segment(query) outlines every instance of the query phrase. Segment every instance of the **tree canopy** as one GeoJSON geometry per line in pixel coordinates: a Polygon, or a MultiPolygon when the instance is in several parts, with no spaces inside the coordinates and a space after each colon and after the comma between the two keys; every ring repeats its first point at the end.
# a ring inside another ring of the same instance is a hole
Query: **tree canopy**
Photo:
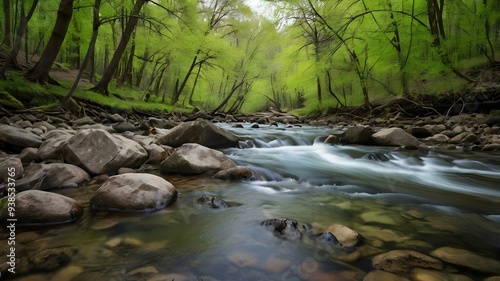
{"type": "Polygon", "coordinates": [[[46,72],[55,61],[70,68],[82,69],[75,86],[83,73],[93,84],[88,89],[107,95],[124,87],[133,87],[140,93],[138,98],[153,103],[164,103],[186,108],[195,108],[214,112],[249,113],[270,108],[283,111],[294,110],[306,112],[351,105],[362,105],[369,109],[375,99],[394,96],[410,97],[430,92],[437,93],[473,88],[477,80],[463,71],[468,67],[481,64],[495,64],[500,46],[500,2],[493,0],[426,1],[386,0],[381,1],[361,0],[290,0],[260,1],[260,9],[255,6],[256,1],[222,0],[126,0],[46,0],[41,4],[33,0],[3,0],[3,8],[0,13],[1,47],[12,52],[12,59],[2,67],[2,75],[5,79],[5,68],[14,66],[20,49],[34,66],[26,74],[28,78],[41,84],[53,81],[46,72]]]}

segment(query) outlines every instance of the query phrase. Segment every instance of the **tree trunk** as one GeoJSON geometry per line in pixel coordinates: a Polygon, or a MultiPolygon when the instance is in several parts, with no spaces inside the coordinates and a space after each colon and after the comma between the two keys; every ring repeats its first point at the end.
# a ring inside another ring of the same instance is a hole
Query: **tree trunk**
{"type": "Polygon", "coordinates": [[[327,73],[328,87],[329,93],[335,98],[340,106],[343,107],[344,105],[333,91],[331,84],[331,76],[328,70],[327,69],[326,75],[327,73]]]}
{"type": "Polygon", "coordinates": [[[199,49],[193,60],[190,66],[188,71],[185,76],[181,84],[177,83],[176,84],[173,94],[172,100],[171,103],[173,105],[178,101],[181,94],[186,85],[189,78],[192,73],[193,70],[196,65],[197,59],[198,59],[198,55],[200,52],[200,50],[199,49]]]}
{"type": "Polygon", "coordinates": [[[237,81],[235,80],[232,87],[230,92],[217,108],[212,111],[212,114],[214,114],[224,107],[230,99],[234,93],[238,88],[244,84],[245,80],[245,78],[243,78],[241,82],[237,83],[237,81]]]}
{"type": "Polygon", "coordinates": [[[132,86],[133,60],[135,53],[135,43],[133,43],[130,50],[129,56],[124,67],[123,73],[122,74],[117,84],[117,87],[120,88],[125,84],[128,84],[131,88],[132,86]]]}
{"type": "Polygon", "coordinates": [[[149,60],[149,47],[146,47],[145,50],[144,54],[142,58],[143,61],[139,70],[136,74],[135,81],[135,87],[139,88],[141,84],[145,68],[149,60]]]}
{"type": "Polygon", "coordinates": [[[95,44],[97,40],[99,27],[99,11],[101,3],[101,0],[95,0],[93,11],[93,28],[91,38],[86,55],[83,61],[78,74],[71,88],[68,93],[61,101],[62,105],[65,105],[67,101],[71,98],[75,91],[78,85],[84,71],[94,54],[95,44]]]}
{"type": "Polygon", "coordinates": [[[322,94],[321,83],[319,75],[317,75],[317,80],[316,78],[317,86],[317,97],[319,105],[322,105],[322,94]]]}
{"type": "Polygon", "coordinates": [[[196,75],[195,80],[192,87],[188,102],[190,106],[193,102],[193,97],[195,89],[197,84],[198,78],[199,78],[202,66],[203,63],[201,61],[199,64],[198,70],[196,75]]]}
{"type": "Polygon", "coordinates": [[[30,9],[27,15],[25,15],[24,8],[24,3],[21,3],[21,15],[20,22],[16,36],[16,40],[14,45],[8,58],[0,71],[0,79],[6,79],[5,73],[8,67],[12,65],[17,66],[17,57],[21,46],[23,34],[26,32],[27,25],[33,14],[38,3],[38,0],[34,0],[30,9]]]}
{"type": "Polygon", "coordinates": [[[12,48],[12,37],[11,16],[11,8],[10,10],[11,5],[10,0],[3,0],[4,21],[4,36],[2,44],[3,45],[8,48],[12,48]]]}
{"type": "Polygon", "coordinates": [[[42,84],[52,83],[58,85],[60,84],[49,76],[49,72],[59,52],[70,24],[73,12],[73,0],[61,0],[58,10],[56,22],[50,38],[42,55],[36,65],[26,74],[26,78],[31,81],[42,84]]]}
{"type": "Polygon", "coordinates": [[[142,7],[148,0],[137,0],[131,12],[129,21],[128,21],[119,43],[117,48],[112,58],[101,79],[91,90],[97,92],[107,95],[109,95],[108,87],[113,75],[117,68],[119,64],[121,58],[123,54],[130,39],[132,33],[138,21],[138,16],[142,7]]]}

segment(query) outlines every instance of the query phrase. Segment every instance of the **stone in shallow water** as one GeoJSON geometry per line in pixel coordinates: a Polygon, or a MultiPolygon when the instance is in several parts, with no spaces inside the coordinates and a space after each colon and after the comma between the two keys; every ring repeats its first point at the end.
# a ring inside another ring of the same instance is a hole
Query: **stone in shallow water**
{"type": "Polygon", "coordinates": [[[90,200],[91,206],[95,209],[121,211],[152,211],[162,209],[173,203],[177,197],[177,191],[174,186],[164,179],[155,175],[143,173],[129,173],[110,177],[94,194],[90,200]]]}
{"type": "MultiPolygon", "coordinates": [[[[75,200],[65,196],[49,192],[37,190],[29,190],[27,191],[21,192],[16,195],[16,213],[17,225],[23,225],[27,226],[36,225],[62,224],[76,221],[83,215],[83,207],[75,200]]],[[[8,211],[5,207],[0,216],[0,220],[5,221],[8,216],[8,211]]]]}
{"type": "Polygon", "coordinates": [[[130,271],[130,272],[126,274],[130,276],[141,274],[154,274],[158,273],[158,270],[153,266],[147,266],[145,267],[137,268],[137,269],[130,271]]]}
{"type": "Polygon", "coordinates": [[[225,201],[217,197],[205,195],[203,195],[203,196],[197,199],[197,203],[202,205],[207,206],[211,208],[218,209],[228,208],[229,206],[229,204],[225,201]]]}
{"type": "Polygon", "coordinates": [[[410,274],[412,281],[474,281],[474,280],[464,275],[455,274],[451,274],[443,271],[427,270],[428,269],[414,268],[410,274]]]}
{"type": "Polygon", "coordinates": [[[70,265],[63,268],[56,273],[50,280],[53,281],[72,280],[84,271],[83,267],[82,267],[75,265],[70,265]]]}
{"type": "Polygon", "coordinates": [[[444,261],[452,264],[462,266],[476,270],[481,272],[490,273],[500,273],[500,261],[485,257],[467,250],[449,247],[443,247],[435,250],[430,253],[431,255],[444,261]]]}
{"type": "Polygon", "coordinates": [[[369,273],[364,277],[363,281],[410,281],[408,278],[396,275],[396,274],[388,272],[381,270],[377,270],[369,273]]]}
{"type": "Polygon", "coordinates": [[[373,257],[372,262],[373,267],[377,269],[381,269],[389,272],[396,273],[402,273],[411,271],[413,268],[417,267],[439,269],[443,269],[443,264],[440,260],[412,250],[393,250],[373,257]]]}
{"type": "Polygon", "coordinates": [[[227,258],[228,258],[229,262],[239,267],[256,267],[259,265],[259,261],[257,257],[252,253],[240,251],[241,252],[236,252],[229,254],[227,258]]]}
{"type": "Polygon", "coordinates": [[[376,223],[390,225],[400,225],[404,222],[403,221],[400,217],[393,216],[393,215],[387,212],[379,211],[375,211],[371,212],[367,212],[360,215],[361,219],[366,223],[376,223]]]}
{"type": "Polygon", "coordinates": [[[306,231],[305,225],[301,224],[294,220],[286,218],[277,218],[273,219],[269,219],[262,222],[261,225],[265,226],[272,229],[274,235],[285,240],[292,240],[290,241],[299,240],[302,238],[302,234],[306,231]]]}
{"type": "Polygon", "coordinates": [[[332,233],[336,238],[340,244],[339,245],[339,246],[346,247],[351,247],[359,245],[362,241],[363,240],[361,235],[357,232],[353,230],[346,226],[338,224],[333,224],[327,228],[327,231],[332,233]]]}

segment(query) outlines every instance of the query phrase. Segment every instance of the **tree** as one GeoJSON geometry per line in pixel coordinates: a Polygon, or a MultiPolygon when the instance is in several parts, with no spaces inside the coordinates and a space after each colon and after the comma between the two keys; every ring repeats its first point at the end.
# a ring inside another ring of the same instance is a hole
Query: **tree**
{"type": "Polygon", "coordinates": [[[27,15],[25,14],[24,1],[21,1],[21,10],[20,21],[17,32],[14,46],[13,46],[10,54],[2,68],[0,70],[0,79],[6,79],[6,71],[8,67],[13,66],[17,69],[17,57],[21,46],[22,38],[27,28],[28,23],[32,16],[38,3],[38,0],[34,0],[30,9],[27,15]]]}
{"type": "Polygon", "coordinates": [[[61,101],[63,105],[71,98],[75,91],[79,83],[84,71],[91,59],[94,53],[95,45],[98,35],[99,28],[100,24],[99,11],[101,4],[101,0],[95,0],[93,7],[93,17],[92,34],[87,51],[84,59],[81,65],[77,76],[73,84],[68,93],[61,101]]]}
{"type": "Polygon", "coordinates": [[[11,4],[10,0],[3,0],[4,21],[4,36],[2,44],[3,45],[8,48],[12,47],[12,37],[11,16],[11,4]]]}
{"type": "Polygon", "coordinates": [[[41,84],[52,83],[50,84],[61,85],[49,76],[49,72],[59,52],[70,24],[73,12],[73,0],[61,0],[58,10],[57,17],[51,36],[39,60],[34,67],[27,72],[26,77],[29,80],[41,84]]]}
{"type": "Polygon", "coordinates": [[[119,43],[112,58],[101,79],[91,90],[97,92],[107,95],[109,95],[108,87],[119,64],[122,56],[124,52],[131,37],[132,33],[136,26],[139,18],[139,14],[143,6],[148,0],[137,0],[134,5],[131,12],[124,31],[123,32],[119,43]]]}

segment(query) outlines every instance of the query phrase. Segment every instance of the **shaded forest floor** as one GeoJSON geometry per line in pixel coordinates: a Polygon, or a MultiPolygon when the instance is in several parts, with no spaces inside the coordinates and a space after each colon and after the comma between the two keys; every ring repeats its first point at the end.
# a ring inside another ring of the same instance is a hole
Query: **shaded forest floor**
{"type": "MultiPolygon", "coordinates": [[[[478,65],[467,70],[465,74],[474,79],[475,83],[471,83],[467,89],[460,92],[431,93],[415,95],[411,97],[392,97],[371,101],[372,109],[367,109],[363,106],[352,106],[325,110],[309,116],[308,119],[312,120],[334,115],[341,116],[354,116],[362,118],[375,117],[390,119],[395,117],[408,118],[441,115],[451,116],[463,113],[500,113],[500,61],[489,64],[478,65]]],[[[87,91],[91,86],[88,72],[85,71],[79,84],[84,97],[77,95],[75,98],[80,105],[78,111],[84,108],[91,108],[96,114],[100,111],[126,113],[131,110],[134,114],[160,117],[164,117],[166,113],[175,111],[180,115],[212,117],[208,112],[194,112],[190,109],[185,109],[170,107],[153,107],[151,103],[145,106],[136,106],[132,105],[127,108],[120,107],[121,103],[131,102],[131,98],[116,94],[109,98],[114,101],[101,102],[98,94],[93,95],[92,92],[87,91]]],[[[64,85],[55,91],[59,92],[59,96],[63,96],[77,77],[78,69],[71,69],[56,63],[50,72],[50,76],[64,85]]],[[[23,52],[19,53],[17,63],[21,72],[28,70],[38,60],[37,56],[27,55],[23,52]]],[[[33,105],[29,103],[26,97],[29,93],[25,94],[11,90],[11,94],[22,101],[28,107],[38,106],[55,102],[53,98],[42,99],[33,105]]],[[[9,53],[0,48],[0,68],[4,63],[9,53]]],[[[116,91],[121,92],[130,91],[130,89],[124,88],[116,91]]],[[[86,115],[86,112],[73,112],[78,115],[86,115]]],[[[137,90],[134,95],[142,95],[137,90]]],[[[0,91],[8,90],[2,88],[0,83],[0,91]]]]}

